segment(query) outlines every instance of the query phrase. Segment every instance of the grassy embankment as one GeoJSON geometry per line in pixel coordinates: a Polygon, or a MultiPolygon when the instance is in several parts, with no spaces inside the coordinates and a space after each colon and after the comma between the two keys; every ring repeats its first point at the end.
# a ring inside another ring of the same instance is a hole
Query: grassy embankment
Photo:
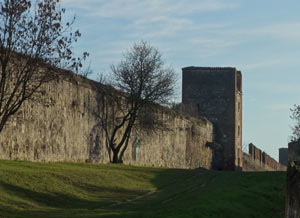
{"type": "Polygon", "coordinates": [[[279,172],[239,173],[235,172],[214,172],[202,170],[184,170],[160,168],[138,167],[119,165],[110,165],[63,163],[37,163],[6,161],[0,161],[0,217],[109,217],[136,218],[140,217],[155,218],[167,218],[214,217],[218,218],[223,217],[233,218],[238,217],[272,218],[284,217],[284,202],[285,172],[279,172]]]}

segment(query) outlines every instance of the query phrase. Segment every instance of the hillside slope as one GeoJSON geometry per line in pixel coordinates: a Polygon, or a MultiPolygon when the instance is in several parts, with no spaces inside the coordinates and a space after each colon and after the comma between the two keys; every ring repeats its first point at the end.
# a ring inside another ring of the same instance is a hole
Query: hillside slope
{"type": "Polygon", "coordinates": [[[270,217],[274,218],[284,217],[284,202],[285,172],[260,172],[256,173],[226,172],[215,172],[203,170],[185,170],[160,168],[138,167],[119,165],[105,165],[77,163],[38,163],[7,161],[0,161],[0,217],[120,217],[124,218],[139,217],[157,218],[162,217],[182,218],[193,217],[244,217],[261,217],[265,218],[270,217]]]}

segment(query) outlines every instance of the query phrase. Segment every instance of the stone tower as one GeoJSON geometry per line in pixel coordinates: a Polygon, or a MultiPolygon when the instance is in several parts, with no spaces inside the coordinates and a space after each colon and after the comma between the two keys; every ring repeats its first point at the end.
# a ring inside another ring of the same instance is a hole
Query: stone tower
{"type": "Polygon", "coordinates": [[[227,170],[242,170],[242,148],[242,73],[235,68],[227,67],[222,68],[200,67],[195,67],[190,67],[182,68],[183,75],[182,82],[182,101],[185,112],[193,117],[204,116],[214,123],[214,139],[216,143],[220,144],[222,151],[222,167],[218,169],[227,170]]]}
{"type": "Polygon", "coordinates": [[[279,163],[285,166],[289,165],[288,164],[288,148],[279,148],[279,163]]]}

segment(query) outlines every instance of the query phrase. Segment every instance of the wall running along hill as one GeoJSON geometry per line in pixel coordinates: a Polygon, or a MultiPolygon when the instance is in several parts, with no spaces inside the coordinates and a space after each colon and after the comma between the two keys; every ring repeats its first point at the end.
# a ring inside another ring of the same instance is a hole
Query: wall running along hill
{"type": "MultiPolygon", "coordinates": [[[[96,100],[97,93],[94,88],[97,84],[96,82],[73,75],[56,80],[44,85],[41,90],[44,99],[43,104],[31,101],[24,104],[15,116],[13,116],[0,134],[0,159],[36,161],[64,161],[109,163],[109,154],[105,144],[104,134],[101,128],[98,124],[97,116],[93,115],[96,110],[98,102],[96,100]]],[[[212,152],[210,148],[206,146],[208,142],[212,142],[213,138],[213,127],[211,122],[203,118],[199,119],[189,118],[179,115],[167,108],[159,107],[158,114],[171,130],[157,133],[145,133],[141,135],[132,135],[130,142],[123,159],[126,164],[183,168],[195,168],[200,167],[211,168],[212,156],[212,152]]]]}
{"type": "Polygon", "coordinates": [[[243,157],[244,159],[243,171],[286,171],[286,166],[284,166],[279,163],[274,159],[251,143],[249,145],[249,154],[244,153],[243,157]]]}

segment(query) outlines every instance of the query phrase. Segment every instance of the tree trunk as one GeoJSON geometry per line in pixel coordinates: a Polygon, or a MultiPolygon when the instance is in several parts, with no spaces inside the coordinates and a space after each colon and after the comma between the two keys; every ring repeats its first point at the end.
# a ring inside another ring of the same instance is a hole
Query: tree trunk
{"type": "Polygon", "coordinates": [[[113,156],[111,164],[112,163],[117,163],[115,164],[119,163],[123,163],[124,162],[120,159],[119,158],[119,150],[115,149],[117,150],[113,150],[113,156]]]}

